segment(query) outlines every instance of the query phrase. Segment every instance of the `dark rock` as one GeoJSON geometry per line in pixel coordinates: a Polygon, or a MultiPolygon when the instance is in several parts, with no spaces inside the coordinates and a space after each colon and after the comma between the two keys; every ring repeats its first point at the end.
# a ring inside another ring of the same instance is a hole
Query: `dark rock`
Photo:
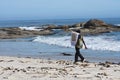
{"type": "Polygon", "coordinates": [[[30,37],[40,35],[50,35],[55,33],[51,30],[43,30],[39,31],[31,30],[22,30],[19,28],[0,28],[0,39],[4,39],[13,38],[17,38],[30,37]]]}
{"type": "Polygon", "coordinates": [[[62,55],[67,56],[72,56],[72,54],[66,53],[61,53],[62,55]]]}
{"type": "Polygon", "coordinates": [[[105,63],[108,64],[113,64],[113,62],[106,61],[105,63]]]}
{"type": "Polygon", "coordinates": [[[103,72],[105,73],[98,73],[97,75],[109,76],[106,74],[108,73],[103,72]]]}
{"type": "Polygon", "coordinates": [[[24,72],[28,72],[24,69],[20,69],[20,71],[24,72]]]}
{"type": "Polygon", "coordinates": [[[11,67],[7,67],[2,70],[12,70],[12,68],[11,67]]]}
{"type": "Polygon", "coordinates": [[[117,64],[120,65],[120,62],[117,64]]]}
{"type": "Polygon", "coordinates": [[[88,21],[87,21],[84,26],[84,28],[92,28],[104,26],[105,27],[110,26],[104,22],[104,21],[96,19],[92,19],[88,21]]]}
{"type": "Polygon", "coordinates": [[[61,29],[66,30],[70,28],[69,25],[61,25],[59,26],[49,26],[44,29],[46,30],[57,29],[61,29]]]}
{"type": "Polygon", "coordinates": [[[110,66],[110,64],[108,63],[100,63],[97,65],[100,65],[104,67],[109,68],[110,66]]]}
{"type": "Polygon", "coordinates": [[[5,60],[0,60],[0,62],[3,62],[5,60]]]}
{"type": "Polygon", "coordinates": [[[82,34],[85,35],[95,35],[103,33],[108,33],[112,31],[120,31],[120,26],[116,26],[107,24],[103,21],[96,19],[92,19],[86,22],[83,22],[71,25],[58,25],[60,26],[52,25],[48,25],[42,28],[41,27],[37,29],[43,29],[39,31],[31,30],[23,30],[17,27],[11,28],[0,28],[0,39],[6,39],[19,38],[32,37],[40,35],[48,35],[57,34],[55,33],[59,31],[56,30],[56,32],[53,30],[51,29],[61,29],[61,31],[65,31],[65,33],[62,34],[66,34],[66,32],[69,32],[72,30],[74,31],[75,30],[81,29],[82,34]]]}
{"type": "Polygon", "coordinates": [[[71,26],[73,27],[81,27],[82,28],[85,24],[85,22],[80,22],[82,23],[78,23],[71,26]]]}
{"type": "Polygon", "coordinates": [[[58,27],[55,25],[47,25],[46,29],[45,27],[44,29],[48,30],[52,29],[56,29],[58,27]]]}
{"type": "Polygon", "coordinates": [[[27,58],[32,58],[30,56],[26,56],[28,57],[24,57],[27,58]]]}

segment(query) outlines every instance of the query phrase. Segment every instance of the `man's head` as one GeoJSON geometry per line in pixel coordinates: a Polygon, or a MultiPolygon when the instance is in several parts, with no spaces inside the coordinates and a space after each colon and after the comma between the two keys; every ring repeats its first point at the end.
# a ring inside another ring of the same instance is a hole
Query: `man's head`
{"type": "Polygon", "coordinates": [[[81,33],[81,30],[76,30],[77,33],[81,33]]]}

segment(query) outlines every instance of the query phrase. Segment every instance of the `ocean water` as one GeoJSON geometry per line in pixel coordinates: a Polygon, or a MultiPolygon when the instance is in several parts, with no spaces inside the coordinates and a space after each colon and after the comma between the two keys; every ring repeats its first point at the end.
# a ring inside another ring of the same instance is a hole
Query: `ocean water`
{"type": "MultiPolygon", "coordinates": [[[[35,20],[5,20],[7,21],[3,20],[5,21],[0,20],[0,27],[21,27],[19,26],[24,27],[28,27],[31,26],[29,27],[35,26],[42,27],[40,26],[49,24],[60,25],[69,25],[82,22],[85,22],[91,19],[87,18],[82,18],[80,19],[49,19],[35,20]]],[[[99,19],[104,21],[105,22],[109,24],[118,25],[120,25],[120,18],[99,18],[99,19]]]]}
{"type": "MultiPolygon", "coordinates": [[[[40,36],[28,38],[9,39],[0,39],[0,55],[15,56],[23,57],[28,56],[40,58],[61,59],[70,60],[74,60],[74,52],[75,54],[74,46],[71,46],[70,41],[71,37],[71,33],[67,33],[62,31],[63,30],[55,30],[56,34],[47,36],[40,36]],[[60,53],[68,53],[73,55],[71,56],[64,56],[60,53]]],[[[120,32],[111,32],[109,33],[105,33],[100,35],[88,36],[84,36],[84,39],[88,48],[87,50],[83,49],[82,48],[81,52],[85,58],[89,61],[94,62],[100,62],[109,61],[116,62],[120,62],[120,32]]],[[[19,27],[22,29],[33,30],[37,30],[36,27],[41,27],[41,25],[52,24],[61,25],[79,23],[77,22],[82,22],[89,19],[72,19],[68,20],[64,19],[66,20],[49,20],[27,21],[23,21],[21,22],[17,21],[13,21],[12,23],[8,21],[8,23],[3,21],[4,22],[0,22],[0,27],[19,27]]],[[[114,19],[104,19],[107,23],[111,24],[118,25],[120,24],[120,18],[114,19]]]]}
{"type": "Polygon", "coordinates": [[[66,25],[64,24],[68,25],[81,22],[87,21],[89,19],[45,19],[41,20],[12,20],[4,21],[0,21],[0,27],[21,27],[19,26],[24,27],[29,27],[30,25],[30,27],[34,26],[41,27],[43,25],[53,24],[56,25],[66,25]]]}

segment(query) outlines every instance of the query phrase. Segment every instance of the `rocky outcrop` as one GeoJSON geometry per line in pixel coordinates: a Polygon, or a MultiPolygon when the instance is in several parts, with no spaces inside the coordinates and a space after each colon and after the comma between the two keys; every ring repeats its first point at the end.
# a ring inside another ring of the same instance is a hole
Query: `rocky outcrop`
{"type": "MultiPolygon", "coordinates": [[[[41,29],[40,27],[40,31],[36,30],[28,30],[22,29],[15,27],[17,28],[0,28],[0,39],[16,38],[31,37],[41,35],[49,35],[54,34],[56,33],[52,30],[57,29],[61,29],[61,30],[69,32],[71,28],[71,30],[76,30],[81,29],[82,34],[85,35],[90,35],[90,34],[94,35],[108,32],[115,31],[120,31],[120,26],[118,26],[110,25],[106,23],[103,21],[96,19],[92,19],[86,22],[83,22],[71,25],[62,25],[58,26],[54,25],[48,25],[47,27],[43,27],[41,31],[41,29]]],[[[38,27],[37,29],[39,29],[38,27]]]]}
{"type": "Polygon", "coordinates": [[[92,19],[88,21],[87,21],[84,26],[84,28],[90,28],[103,27],[110,27],[110,25],[106,24],[104,21],[96,19],[92,19]]]}
{"type": "Polygon", "coordinates": [[[81,29],[82,34],[85,35],[94,35],[103,33],[107,33],[113,31],[120,31],[120,27],[118,26],[116,26],[108,24],[101,20],[96,19],[92,19],[90,20],[85,23],[81,23],[74,25],[74,29],[72,30],[81,29]],[[75,28],[76,26],[77,28],[75,28]],[[80,28],[78,28],[78,27],[79,27],[80,28]]]}
{"type": "Polygon", "coordinates": [[[54,33],[50,30],[43,30],[39,31],[29,30],[23,30],[19,28],[0,28],[0,38],[2,39],[15,38],[29,37],[40,35],[49,35],[54,33]]]}
{"type": "Polygon", "coordinates": [[[82,27],[80,28],[84,27],[85,23],[86,22],[80,22],[82,23],[78,23],[71,26],[74,27],[82,27]]]}

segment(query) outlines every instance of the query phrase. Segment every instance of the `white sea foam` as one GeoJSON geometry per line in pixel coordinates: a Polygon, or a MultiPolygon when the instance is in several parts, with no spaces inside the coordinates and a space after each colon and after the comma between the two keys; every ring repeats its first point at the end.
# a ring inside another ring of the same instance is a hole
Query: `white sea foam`
{"type": "Polygon", "coordinates": [[[43,36],[39,36],[35,38],[34,41],[41,42],[42,43],[46,43],[52,45],[56,45],[66,47],[71,47],[71,45],[69,41],[70,41],[70,37],[69,36],[59,37],[47,37],[43,36]]]}
{"type": "Polygon", "coordinates": [[[120,26],[120,24],[115,24],[116,26],[120,26]]]}
{"type": "Polygon", "coordinates": [[[32,30],[39,31],[44,29],[38,29],[38,27],[18,27],[22,30],[32,30]]]}
{"type": "MultiPolygon", "coordinates": [[[[100,35],[102,36],[90,36],[84,37],[84,39],[88,48],[94,50],[103,50],[116,51],[120,51],[120,41],[118,40],[114,40],[113,37],[115,36],[106,36],[100,35]]],[[[53,37],[47,36],[48,37],[44,36],[41,36],[37,37],[33,40],[35,41],[48,44],[52,45],[56,45],[65,47],[69,47],[74,48],[74,46],[71,46],[70,41],[70,36],[66,36],[62,37],[58,36],[60,37],[55,37],[51,36],[53,37]]]]}
{"type": "Polygon", "coordinates": [[[112,38],[105,36],[107,37],[103,36],[99,36],[101,37],[85,37],[86,44],[87,44],[90,49],[97,50],[103,50],[116,51],[120,51],[120,41],[116,41],[112,38]]]}

